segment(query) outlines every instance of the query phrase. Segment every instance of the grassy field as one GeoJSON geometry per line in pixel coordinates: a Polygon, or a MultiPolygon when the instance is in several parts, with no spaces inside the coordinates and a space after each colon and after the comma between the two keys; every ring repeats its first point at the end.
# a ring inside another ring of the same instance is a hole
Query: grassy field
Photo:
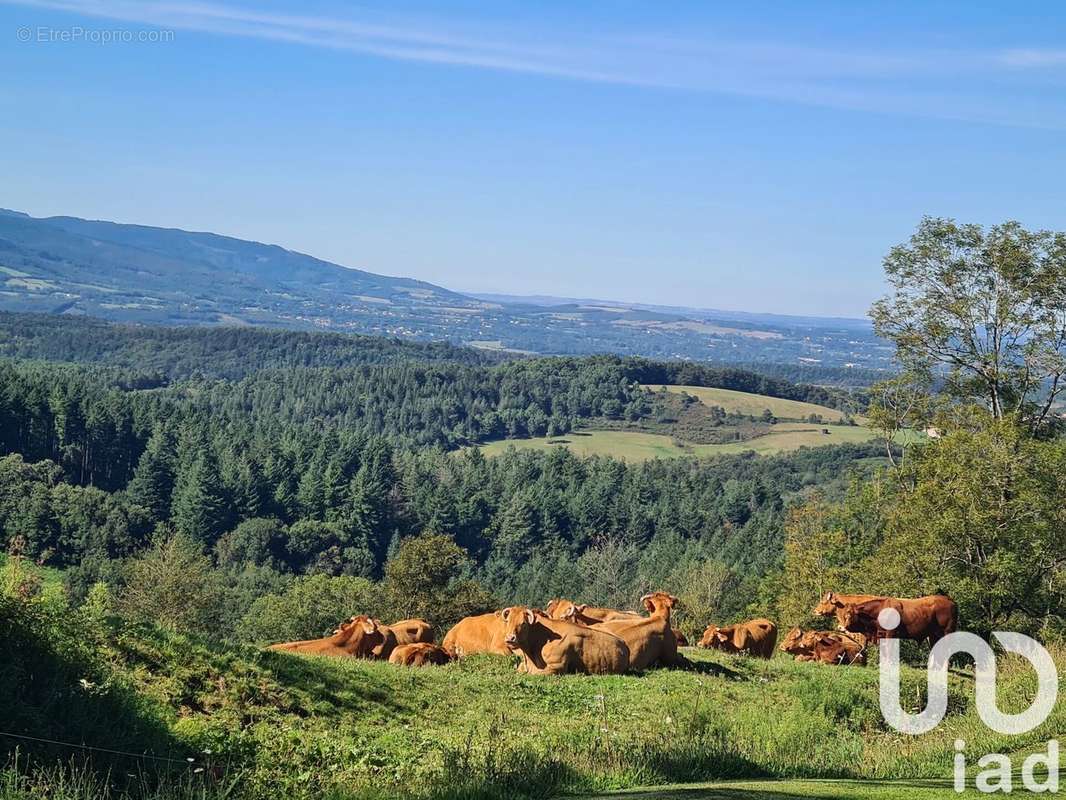
{"type": "MultiPolygon", "coordinates": [[[[119,758],[95,762],[95,768],[64,779],[60,771],[79,750],[38,749],[39,769],[0,769],[0,800],[118,798],[102,789],[105,782],[132,780],[150,788],[137,795],[160,799],[242,800],[266,796],[440,800],[597,796],[630,788],[693,784],[645,791],[644,798],[944,797],[922,782],[949,779],[956,737],[965,738],[977,753],[1035,748],[1066,727],[1066,706],[1061,705],[1041,730],[1009,740],[985,729],[972,707],[972,678],[962,672],[952,675],[948,719],[935,732],[908,738],[886,728],[879,713],[877,669],[798,664],[781,655],[769,662],[686,649],[693,668],[622,676],[548,678],[517,674],[509,657],[477,656],[444,667],[415,669],[378,662],[302,656],[215,644],[117,620],[99,624],[60,609],[12,624],[0,619],[0,697],[7,731],[169,758],[176,764],[160,787],[142,777],[144,764],[119,758]]],[[[1001,703],[1010,712],[1033,691],[1031,671],[1006,663],[999,684],[1001,703]]],[[[925,682],[924,671],[904,669],[903,697],[915,697],[925,682]]]]}
{"type": "Polygon", "coordinates": [[[623,459],[632,463],[658,458],[672,458],[690,456],[709,456],[752,451],[762,454],[774,454],[809,447],[868,442],[877,438],[877,431],[862,426],[822,425],[807,423],[779,423],[773,426],[769,434],[746,441],[724,444],[695,445],[691,444],[677,444],[671,436],[637,431],[577,431],[558,437],[500,440],[479,445],[487,456],[496,456],[513,446],[520,449],[546,450],[557,447],[566,447],[581,456],[602,455],[623,459]]]}
{"type": "MultiPolygon", "coordinates": [[[[683,392],[696,397],[704,404],[710,406],[718,406],[729,412],[758,417],[768,408],[779,419],[806,420],[812,414],[819,414],[825,422],[840,422],[844,416],[841,411],[821,405],[732,390],[684,385],[666,385],[666,390],[673,392],[683,392]]],[[[644,388],[655,392],[664,387],[658,384],[645,384],[644,388]]]]}

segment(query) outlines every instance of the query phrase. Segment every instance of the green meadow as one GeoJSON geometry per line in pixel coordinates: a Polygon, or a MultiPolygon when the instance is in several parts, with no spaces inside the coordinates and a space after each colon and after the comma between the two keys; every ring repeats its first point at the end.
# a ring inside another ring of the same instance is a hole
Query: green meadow
{"type": "Polygon", "coordinates": [[[758,417],[768,408],[779,419],[806,420],[813,414],[820,415],[825,422],[840,422],[845,417],[842,411],[822,405],[727,389],[685,385],[642,384],[642,387],[654,392],[665,388],[668,392],[684,393],[697,398],[705,405],[722,407],[726,412],[758,417]]]}
{"type": "Polygon", "coordinates": [[[864,443],[876,440],[880,434],[869,427],[780,422],[774,425],[769,433],[751,440],[722,444],[690,444],[679,441],[668,435],[636,431],[622,431],[582,430],[555,437],[499,440],[479,446],[487,456],[496,456],[511,447],[521,449],[546,450],[563,446],[580,456],[609,456],[633,463],[657,458],[700,457],[753,451],[760,454],[773,454],[791,451],[801,448],[864,443]]]}
{"type": "MultiPolygon", "coordinates": [[[[14,615],[10,604],[0,610],[0,690],[11,699],[4,728],[62,741],[173,759],[171,766],[105,754],[80,763],[81,750],[22,743],[22,768],[0,770],[1,800],[120,798],[126,781],[140,798],[213,800],[270,797],[312,798],[543,798],[559,796],[626,796],[611,793],[644,787],[641,798],[948,797],[955,738],[965,738],[975,752],[1033,750],[1066,727],[1066,709],[1061,705],[1040,730],[1011,740],[988,732],[972,708],[973,676],[961,670],[952,675],[948,718],[935,732],[911,738],[887,729],[879,712],[877,670],[796,663],[781,654],[769,662],[685,648],[693,668],[620,676],[525,676],[505,656],[477,656],[442,667],[405,668],[381,662],[303,656],[222,645],[111,619],[103,621],[46,604],[14,615]]],[[[1028,699],[1034,682],[1030,671],[1007,661],[1001,674],[1000,699],[1006,711],[1028,699]]],[[[924,670],[904,669],[903,697],[918,697],[925,684],[924,670]]]]}

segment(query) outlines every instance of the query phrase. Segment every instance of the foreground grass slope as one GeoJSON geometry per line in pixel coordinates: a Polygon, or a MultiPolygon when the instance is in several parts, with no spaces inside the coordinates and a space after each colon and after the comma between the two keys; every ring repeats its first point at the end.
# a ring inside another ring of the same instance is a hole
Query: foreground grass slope
{"type": "MultiPolygon", "coordinates": [[[[518,675],[508,658],[481,656],[439,668],[405,669],[385,663],[306,657],[229,648],[113,620],[107,623],[78,622],[85,641],[94,644],[102,662],[82,685],[83,667],[65,670],[45,659],[26,674],[12,677],[10,660],[0,670],[0,701],[15,712],[8,723],[13,732],[105,746],[133,723],[154,735],[120,743],[126,751],[138,742],[153,755],[177,759],[178,767],[152,796],[180,797],[187,788],[205,797],[454,797],[511,798],[600,793],[632,787],[743,779],[942,779],[949,778],[953,740],[960,735],[983,752],[1037,745],[1065,727],[1062,709],[1040,732],[1008,743],[989,735],[971,710],[972,682],[964,673],[953,677],[951,717],[938,731],[915,740],[884,729],[878,709],[876,669],[826,669],[781,658],[768,663],[689,650],[695,669],[628,676],[544,678],[518,675]]],[[[2,797],[29,797],[43,787],[54,797],[98,797],[99,790],[61,795],[46,770],[19,780],[9,768],[2,797]]],[[[1020,670],[1003,683],[1005,697],[1022,697],[1031,688],[1020,670]]],[[[139,775],[137,764],[99,763],[100,775],[139,775]]],[[[925,673],[908,670],[903,696],[917,697],[925,673]]],[[[39,751],[46,764],[69,759],[71,750],[39,751]]],[[[65,646],[60,636],[53,647],[42,645],[55,661],[65,646]]],[[[803,796],[891,796],[815,794],[803,796]]]]}

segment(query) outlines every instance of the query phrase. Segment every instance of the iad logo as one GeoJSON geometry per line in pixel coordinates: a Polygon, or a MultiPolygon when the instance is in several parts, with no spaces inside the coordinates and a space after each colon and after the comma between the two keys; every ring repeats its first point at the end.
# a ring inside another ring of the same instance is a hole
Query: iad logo
{"type": "MultiPolygon", "coordinates": [[[[947,711],[948,693],[948,670],[951,657],[959,653],[969,654],[975,661],[975,702],[980,719],[991,729],[1004,735],[1018,735],[1034,730],[1050,716],[1056,704],[1058,692],[1058,675],[1055,663],[1046,649],[1036,640],[1018,633],[994,632],[993,637],[1006,651],[1024,656],[1034,668],[1038,677],[1038,688],[1035,699],[1025,711],[1014,714],[1003,713],[998,707],[996,695],[997,674],[995,653],[989,644],[972,633],[957,632],[945,636],[934,645],[930,654],[927,674],[928,698],[925,710],[918,714],[909,714],[902,709],[900,702],[900,640],[887,638],[880,641],[880,706],[886,722],[900,732],[916,735],[931,731],[942,721],[947,711]]],[[[1046,753],[1035,753],[1025,760],[1022,770],[1022,782],[1026,790],[1037,793],[1058,791],[1059,746],[1057,741],[1051,740],[1046,753]],[[1035,772],[1042,765],[1048,772],[1042,781],[1035,772]]],[[[976,789],[988,793],[1012,791],[1012,765],[1009,757],[1002,754],[987,754],[978,761],[978,767],[986,768],[976,776],[976,789]]],[[[965,742],[959,739],[956,743],[955,772],[955,789],[961,793],[966,787],[965,742]]],[[[889,632],[895,630],[901,622],[896,609],[885,608],[878,617],[878,625],[889,632]]]]}

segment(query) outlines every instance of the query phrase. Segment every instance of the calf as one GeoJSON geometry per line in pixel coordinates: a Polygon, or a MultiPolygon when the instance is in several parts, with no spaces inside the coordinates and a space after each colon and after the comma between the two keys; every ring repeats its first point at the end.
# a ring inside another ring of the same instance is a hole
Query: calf
{"type": "Polygon", "coordinates": [[[745,653],[754,656],[768,659],[772,657],[777,637],[777,629],[775,624],[769,620],[761,618],[742,623],[721,627],[711,624],[705,631],[700,643],[701,647],[719,650],[730,653],[745,653]]]}
{"type": "Polygon", "coordinates": [[[398,645],[393,651],[389,658],[390,663],[405,666],[443,665],[450,661],[451,657],[447,651],[442,648],[430,643],[421,642],[398,645]]]}
{"type": "Polygon", "coordinates": [[[860,634],[851,634],[827,631],[803,631],[800,627],[791,629],[779,649],[794,656],[797,661],[814,661],[827,664],[841,665],[866,664],[865,649],[867,642],[865,637],[860,634]]]}

